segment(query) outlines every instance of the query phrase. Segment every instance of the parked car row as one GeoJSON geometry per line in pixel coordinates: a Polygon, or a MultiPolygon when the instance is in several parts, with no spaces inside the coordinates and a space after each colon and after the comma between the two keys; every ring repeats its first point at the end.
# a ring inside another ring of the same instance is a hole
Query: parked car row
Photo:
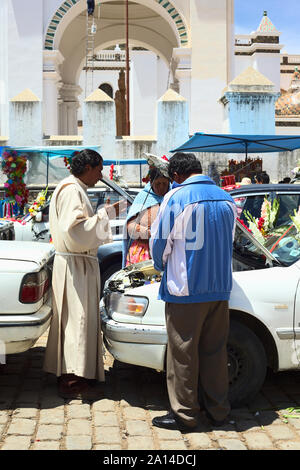
{"type": "MultiPolygon", "coordinates": [[[[275,371],[299,368],[300,312],[300,252],[291,258],[290,253],[293,247],[286,243],[283,251],[278,244],[273,252],[263,246],[237,221],[234,246],[233,263],[233,287],[229,303],[231,319],[228,347],[230,386],[230,399],[233,405],[242,405],[249,402],[256,395],[264,381],[268,366],[275,371]]],[[[116,273],[107,281],[101,303],[102,326],[106,346],[116,360],[163,371],[165,366],[167,339],[164,310],[164,302],[157,299],[161,274],[155,271],[151,261],[147,261],[126,268],[116,273]]],[[[296,233],[290,231],[286,238],[292,238],[296,233]]],[[[272,241],[272,247],[278,240],[279,236],[272,241]]],[[[282,237],[283,243],[287,241],[282,237]]]]}
{"type": "MultiPolygon", "coordinates": [[[[272,237],[266,246],[261,245],[238,220],[235,235],[233,255],[233,288],[230,300],[231,325],[228,347],[230,386],[230,399],[233,405],[239,406],[249,402],[258,392],[265,378],[267,366],[276,371],[300,368],[299,342],[300,338],[300,246],[296,238],[296,230],[294,226],[285,236],[272,237]]],[[[163,371],[165,367],[167,340],[164,312],[164,303],[157,298],[162,273],[155,272],[152,262],[148,261],[128,267],[115,273],[105,284],[104,293],[101,303],[102,329],[106,346],[115,359],[119,361],[163,371]]],[[[276,224],[277,228],[291,224],[290,216],[300,207],[300,185],[250,185],[233,190],[231,193],[239,209],[239,218],[247,224],[243,211],[248,210],[256,217],[260,217],[261,207],[266,195],[271,202],[276,197],[279,201],[279,212],[276,224]]],[[[121,249],[115,244],[116,252],[121,249]]]]}
{"type": "MultiPolygon", "coordinates": [[[[300,368],[299,342],[300,338],[300,252],[294,227],[286,235],[274,237],[263,247],[238,220],[235,235],[233,261],[233,288],[230,300],[231,325],[228,346],[230,385],[230,398],[233,405],[239,405],[250,402],[262,385],[268,366],[275,371],[300,368]]],[[[105,344],[113,356],[120,361],[164,371],[167,340],[164,316],[164,303],[156,298],[162,273],[155,271],[151,261],[137,264],[121,270],[122,248],[122,231],[126,213],[116,221],[115,241],[98,248],[98,256],[104,292],[101,302],[102,325],[105,344]]],[[[0,243],[0,278],[1,282],[0,339],[8,354],[26,351],[48,327],[52,313],[50,292],[51,280],[51,267],[55,252],[51,244],[26,241],[5,241],[14,239],[12,223],[6,223],[0,243]]],[[[280,206],[277,227],[291,223],[290,216],[300,205],[300,185],[251,185],[231,191],[239,210],[239,218],[246,224],[243,211],[248,210],[258,217],[266,194],[272,201],[276,196],[280,206]]],[[[105,181],[107,188],[94,188],[89,191],[91,201],[95,210],[108,197],[112,203],[122,197],[131,205],[135,192],[129,194],[109,180],[105,181]]],[[[46,212],[36,224],[47,223],[46,212]]],[[[44,227],[40,225],[36,233],[41,233],[44,227]]]]}

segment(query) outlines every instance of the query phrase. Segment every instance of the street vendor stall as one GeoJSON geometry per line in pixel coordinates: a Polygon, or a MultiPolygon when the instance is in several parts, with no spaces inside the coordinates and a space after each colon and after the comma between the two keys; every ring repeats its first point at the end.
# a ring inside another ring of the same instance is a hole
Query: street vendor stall
{"type": "Polygon", "coordinates": [[[231,181],[227,185],[234,186],[236,179],[240,181],[244,176],[248,176],[252,177],[256,174],[262,172],[262,159],[258,158],[251,159],[247,155],[252,154],[282,152],[292,151],[300,148],[300,135],[245,135],[223,134],[209,134],[198,132],[193,135],[189,140],[177,148],[171,151],[171,153],[178,152],[206,152],[227,154],[245,154],[245,160],[237,162],[233,159],[229,160],[228,165],[228,169],[223,172],[223,181],[231,181]],[[228,176],[235,176],[229,180],[228,176]]]}

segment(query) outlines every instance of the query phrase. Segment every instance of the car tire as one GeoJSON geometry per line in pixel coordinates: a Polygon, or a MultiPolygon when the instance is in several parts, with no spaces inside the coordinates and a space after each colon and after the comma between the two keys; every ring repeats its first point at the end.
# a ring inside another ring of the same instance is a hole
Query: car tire
{"type": "Polygon", "coordinates": [[[101,296],[103,291],[103,290],[105,283],[111,276],[122,268],[122,266],[121,262],[115,262],[115,263],[107,267],[101,274],[101,296]]]}
{"type": "Polygon", "coordinates": [[[229,378],[229,399],[232,407],[238,407],[246,405],[252,401],[259,391],[265,379],[267,370],[267,360],[265,351],[261,342],[251,329],[244,325],[236,321],[232,320],[230,324],[230,329],[227,348],[228,354],[229,378]]]}

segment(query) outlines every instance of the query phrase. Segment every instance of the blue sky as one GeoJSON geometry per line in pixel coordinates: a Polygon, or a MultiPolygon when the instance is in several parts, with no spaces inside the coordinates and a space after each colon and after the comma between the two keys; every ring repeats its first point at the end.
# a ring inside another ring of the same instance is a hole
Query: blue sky
{"type": "Polygon", "coordinates": [[[256,30],[260,23],[264,10],[266,10],[269,17],[278,31],[282,33],[280,37],[280,43],[284,45],[283,51],[285,51],[291,54],[300,54],[300,0],[235,0],[235,34],[248,34],[251,32],[256,30]]]}

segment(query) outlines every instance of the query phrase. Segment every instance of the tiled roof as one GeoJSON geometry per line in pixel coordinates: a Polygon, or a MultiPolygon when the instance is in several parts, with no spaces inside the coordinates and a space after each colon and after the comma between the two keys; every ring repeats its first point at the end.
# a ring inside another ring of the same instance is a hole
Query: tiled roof
{"type": "Polygon", "coordinates": [[[264,33],[269,32],[277,32],[277,30],[271,20],[268,18],[267,13],[265,10],[264,15],[257,30],[257,32],[262,32],[264,33]]]}
{"type": "Polygon", "coordinates": [[[231,81],[229,85],[238,85],[259,86],[274,86],[274,83],[272,82],[266,77],[258,71],[252,67],[250,65],[249,67],[239,74],[235,79],[231,81]]]}
{"type": "Polygon", "coordinates": [[[291,83],[290,87],[288,91],[281,94],[277,101],[275,105],[275,112],[276,116],[295,116],[300,117],[300,72],[297,67],[296,67],[292,77],[291,83]]]}
{"type": "Polygon", "coordinates": [[[280,96],[275,105],[275,112],[276,116],[299,116],[300,118],[300,92],[295,92],[297,93],[287,93],[283,95],[280,96]]]}

